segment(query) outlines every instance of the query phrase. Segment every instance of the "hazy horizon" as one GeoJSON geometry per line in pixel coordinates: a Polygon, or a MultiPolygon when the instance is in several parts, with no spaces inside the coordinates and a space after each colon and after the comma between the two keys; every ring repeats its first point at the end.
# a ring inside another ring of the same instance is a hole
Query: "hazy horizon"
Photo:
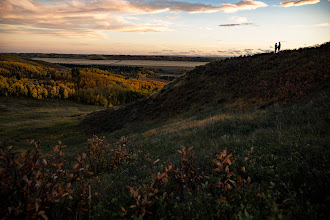
{"type": "Polygon", "coordinates": [[[36,53],[81,54],[125,55],[166,56],[204,56],[222,57],[269,52],[273,51],[274,43],[280,41],[283,49],[293,49],[326,43],[330,38],[330,18],[328,14],[330,7],[330,0],[224,0],[179,0],[175,1],[165,0],[60,0],[2,0],[0,4],[0,52],[11,53],[36,53]]]}

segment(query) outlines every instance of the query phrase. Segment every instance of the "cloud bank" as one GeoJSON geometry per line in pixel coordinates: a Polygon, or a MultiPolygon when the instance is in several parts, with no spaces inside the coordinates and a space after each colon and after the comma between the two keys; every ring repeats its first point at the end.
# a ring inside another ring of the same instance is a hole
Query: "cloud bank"
{"type": "Polygon", "coordinates": [[[242,0],[234,4],[227,3],[223,3],[219,6],[207,4],[176,1],[162,0],[149,1],[145,0],[52,0],[1,0],[0,5],[0,31],[4,33],[9,33],[36,34],[46,32],[43,34],[57,34],[63,37],[84,37],[88,32],[88,36],[101,37],[106,32],[111,31],[134,32],[166,32],[171,31],[171,22],[157,21],[144,22],[134,17],[134,15],[166,12],[173,13],[183,12],[194,13],[208,13],[222,11],[226,13],[230,13],[242,10],[251,10],[268,5],[260,1],[250,0],[242,0]]]}
{"type": "Polygon", "coordinates": [[[285,7],[300,6],[310,4],[315,4],[320,2],[320,0],[284,0],[286,1],[282,1],[279,6],[281,7],[285,7]]]}

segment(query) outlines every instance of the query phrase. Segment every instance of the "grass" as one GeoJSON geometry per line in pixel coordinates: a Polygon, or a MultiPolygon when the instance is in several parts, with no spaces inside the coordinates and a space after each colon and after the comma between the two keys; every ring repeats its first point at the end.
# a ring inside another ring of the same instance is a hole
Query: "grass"
{"type": "MultiPolygon", "coordinates": [[[[92,217],[99,219],[117,219],[123,217],[121,212],[126,211],[134,218],[155,219],[155,215],[164,219],[216,219],[219,212],[226,219],[326,219],[329,215],[330,197],[329,124],[330,114],[328,110],[329,96],[328,71],[325,67],[329,61],[326,55],[329,44],[320,49],[314,48],[277,54],[267,54],[244,58],[231,59],[197,68],[146,99],[134,103],[85,116],[67,117],[71,115],[90,112],[100,107],[82,105],[68,101],[42,101],[4,97],[1,98],[1,124],[4,129],[0,131],[1,137],[5,137],[16,146],[23,146],[24,139],[31,137],[41,137],[43,146],[54,146],[58,139],[70,147],[63,150],[72,159],[87,146],[86,139],[91,138],[93,133],[85,134],[80,126],[84,125],[99,135],[106,136],[110,145],[98,151],[87,154],[103,157],[102,150],[106,149],[109,155],[113,154],[116,144],[122,136],[127,136],[131,143],[123,146],[129,146],[131,157],[113,170],[107,168],[91,178],[91,190],[100,194],[92,199],[92,217]],[[244,190],[226,194],[220,194],[216,185],[217,178],[224,178],[214,174],[212,160],[226,149],[232,156],[231,161],[233,169],[244,178],[251,177],[251,183],[244,190]],[[200,170],[206,170],[210,178],[204,181],[194,190],[176,190],[181,186],[186,187],[184,180],[192,181],[190,177],[179,181],[165,183],[157,180],[159,185],[151,184],[171,164],[175,166],[173,178],[185,175],[203,175],[200,170]],[[158,190],[159,186],[160,196],[145,204],[154,215],[137,216],[134,209],[145,192],[150,199],[158,190]],[[308,65],[314,72],[302,68],[296,59],[296,55],[317,60],[317,65],[308,65]],[[192,161],[177,154],[181,144],[188,148],[193,146],[192,154],[196,159],[192,161]],[[278,59],[283,67],[277,67],[272,71],[273,66],[266,63],[274,58],[278,59]],[[129,191],[128,186],[140,195],[133,198],[129,191]],[[240,69],[239,63],[249,65],[249,68],[240,69]],[[295,64],[296,71],[286,68],[295,64]],[[150,168],[150,162],[161,159],[150,168]],[[184,165],[189,168],[182,172],[184,165]],[[189,171],[191,167],[196,168],[193,172],[189,171]],[[150,169],[156,170],[151,176],[150,169]]],[[[88,160],[92,163],[104,163],[106,156],[101,160],[88,160]]],[[[122,161],[125,155],[114,160],[122,161]]]]}
{"type": "MultiPolygon", "coordinates": [[[[234,110],[229,111],[221,104],[218,109],[211,108],[205,109],[197,114],[193,111],[172,118],[166,121],[146,121],[146,123],[133,124],[111,133],[103,133],[111,144],[118,141],[121,136],[128,136],[131,141],[134,152],[141,150],[150,154],[152,160],[161,159],[162,162],[170,161],[176,165],[180,162],[177,152],[181,144],[188,147],[194,146],[193,155],[197,158],[194,165],[202,169],[208,166],[206,161],[217,153],[226,149],[233,154],[232,163],[239,167],[244,165],[247,173],[251,178],[252,182],[242,195],[240,204],[232,203],[232,210],[242,209],[247,211],[249,216],[260,218],[309,219],[324,218],[328,215],[326,209],[329,204],[328,190],[329,176],[329,134],[328,130],[329,118],[328,106],[330,93],[326,90],[315,94],[303,100],[286,103],[275,103],[265,108],[242,111],[234,110]]],[[[48,100],[42,101],[24,98],[1,97],[1,126],[6,129],[1,130],[1,137],[8,137],[8,142],[23,149],[27,146],[24,139],[30,139],[38,136],[41,140],[43,152],[47,154],[54,145],[60,140],[69,147],[64,150],[66,155],[73,156],[87,147],[86,139],[92,136],[85,134],[78,127],[80,120],[86,116],[68,117],[75,114],[79,114],[101,109],[100,107],[84,105],[69,101],[48,100]]],[[[151,180],[148,174],[133,163],[129,163],[124,166],[113,171],[99,174],[92,186],[93,192],[98,192],[99,196],[93,199],[92,215],[98,219],[120,218],[121,214],[120,207],[124,206],[126,210],[132,202],[127,186],[136,184],[136,187],[151,180]]],[[[201,202],[199,197],[195,197],[192,204],[201,202]]],[[[156,168],[161,169],[163,163],[156,168]]],[[[213,206],[208,203],[204,205],[213,206]]]]}
{"type": "MultiPolygon", "coordinates": [[[[143,150],[149,153],[151,158],[178,162],[177,151],[180,145],[188,147],[194,146],[194,155],[201,160],[197,163],[202,166],[202,161],[220,151],[226,149],[234,155],[233,163],[244,165],[253,183],[250,189],[256,193],[264,193],[268,206],[251,214],[257,216],[264,212],[268,215],[274,214],[273,218],[280,218],[284,216],[289,219],[304,218],[324,218],[327,214],[326,208],[329,203],[329,186],[330,175],[329,159],[330,151],[328,143],[330,143],[328,127],[330,115],[328,111],[329,95],[328,90],[313,95],[304,100],[286,103],[275,103],[264,109],[258,109],[246,111],[226,111],[222,108],[205,110],[197,115],[193,112],[170,119],[165,122],[154,121],[147,124],[132,124],[120,130],[110,133],[104,133],[110,142],[117,141],[121,135],[128,136],[136,150],[143,150]],[[246,156],[248,160],[246,165],[244,161],[246,156]]],[[[256,201],[251,197],[247,203],[252,205],[256,201]]]]}
{"type": "Polygon", "coordinates": [[[19,97],[8,97],[0,96],[0,104],[1,108],[0,121],[1,126],[0,133],[0,140],[5,140],[10,144],[22,149],[27,148],[27,140],[31,140],[33,139],[40,140],[47,153],[51,148],[55,146],[58,141],[61,140],[73,150],[84,145],[89,137],[84,134],[78,125],[84,114],[102,109],[104,107],[90,105],[86,105],[71,101],[65,100],[36,100],[31,98],[19,97]]]}

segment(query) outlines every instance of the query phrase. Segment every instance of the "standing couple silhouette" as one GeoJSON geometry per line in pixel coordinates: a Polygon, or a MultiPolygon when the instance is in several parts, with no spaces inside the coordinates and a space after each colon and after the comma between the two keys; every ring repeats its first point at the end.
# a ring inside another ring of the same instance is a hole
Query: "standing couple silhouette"
{"type": "Polygon", "coordinates": [[[277,43],[275,43],[275,53],[280,51],[281,45],[280,41],[277,45],[277,43]]]}

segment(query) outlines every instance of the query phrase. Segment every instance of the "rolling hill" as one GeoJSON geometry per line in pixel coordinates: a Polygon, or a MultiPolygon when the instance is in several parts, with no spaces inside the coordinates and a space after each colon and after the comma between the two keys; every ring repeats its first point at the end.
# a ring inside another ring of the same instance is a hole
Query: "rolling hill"
{"type": "Polygon", "coordinates": [[[92,113],[82,123],[88,132],[111,132],[132,124],[154,120],[166,120],[170,118],[179,116],[189,112],[193,114],[210,109],[223,108],[223,112],[230,111],[257,109],[261,109],[279,102],[284,103],[305,99],[310,95],[322,91],[329,87],[330,61],[329,57],[330,53],[330,43],[328,42],[320,46],[309,48],[304,48],[293,50],[281,51],[280,53],[262,54],[227,59],[214,62],[198,67],[166,86],[160,91],[144,99],[122,106],[92,113]]]}
{"type": "MultiPolygon", "coordinates": [[[[67,100],[59,100],[53,103],[53,99],[35,100],[24,97],[2,97],[2,136],[15,140],[16,145],[33,134],[42,141],[34,144],[34,148],[20,153],[12,150],[13,146],[0,143],[1,198],[5,201],[0,207],[1,216],[26,217],[47,216],[52,219],[92,218],[99,219],[316,219],[328,219],[330,202],[329,197],[330,168],[329,99],[329,50],[330,42],[316,47],[281,52],[277,54],[263,54],[228,59],[201,66],[187,73],[148,97],[123,105],[88,113],[96,109],[67,100]],[[59,137],[67,146],[59,142],[55,147],[51,146],[59,137]],[[85,142],[90,133],[99,134],[85,142]],[[54,189],[51,194],[56,196],[49,196],[50,186],[54,189]],[[30,175],[25,174],[31,170],[36,171],[30,175]],[[41,145],[46,154],[40,153],[41,145]],[[52,156],[46,156],[53,150],[52,156]]],[[[99,70],[83,81],[89,84],[105,73],[99,70]]],[[[101,85],[97,80],[94,85],[101,85]]],[[[19,79],[10,77],[14,81],[19,79]]]]}

